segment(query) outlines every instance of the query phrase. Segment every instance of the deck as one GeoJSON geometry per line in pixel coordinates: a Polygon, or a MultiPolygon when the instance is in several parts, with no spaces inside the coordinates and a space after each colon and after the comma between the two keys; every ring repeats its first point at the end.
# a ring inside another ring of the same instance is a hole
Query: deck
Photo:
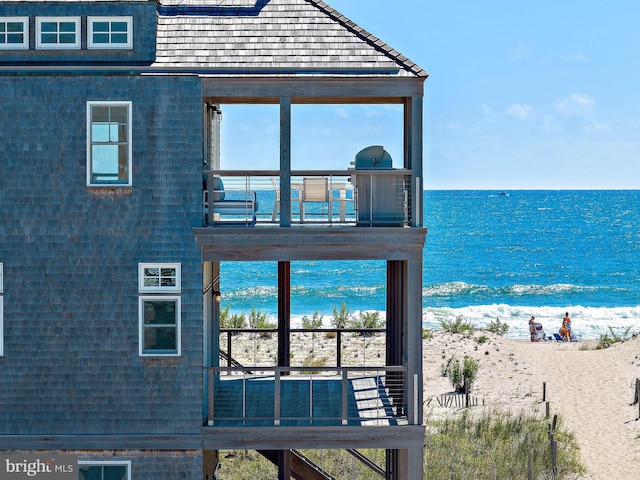
{"type": "Polygon", "coordinates": [[[276,412],[276,382],[271,378],[221,378],[216,387],[214,402],[215,406],[213,420],[209,426],[243,427],[250,426],[324,426],[407,425],[406,417],[398,414],[399,410],[393,407],[393,401],[389,396],[387,388],[380,377],[369,376],[348,380],[346,398],[343,399],[343,383],[340,377],[333,376],[319,379],[304,375],[280,379],[279,412],[276,412]],[[342,410],[346,404],[346,412],[342,410]]]}

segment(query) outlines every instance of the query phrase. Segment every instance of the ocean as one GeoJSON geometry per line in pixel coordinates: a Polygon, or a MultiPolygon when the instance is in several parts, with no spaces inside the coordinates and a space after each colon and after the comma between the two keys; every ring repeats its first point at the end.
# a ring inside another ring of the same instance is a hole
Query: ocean
{"type": "MultiPolygon", "coordinates": [[[[466,191],[424,191],[424,225],[428,228],[423,267],[423,326],[437,331],[442,320],[452,320],[460,316],[480,329],[497,318],[509,325],[508,338],[528,338],[528,320],[533,314],[548,334],[557,333],[565,312],[569,312],[575,332],[587,339],[597,338],[611,329],[621,335],[630,327],[630,333],[640,333],[640,191],[466,191]]],[[[291,263],[291,312],[294,325],[299,325],[302,317],[318,311],[327,326],[334,310],[344,303],[354,316],[363,311],[385,311],[386,263],[370,261],[324,262],[312,261],[291,263]]],[[[226,262],[221,265],[222,307],[230,306],[231,313],[248,313],[253,306],[275,320],[277,313],[277,266],[274,262],[254,263],[226,262]]]]}

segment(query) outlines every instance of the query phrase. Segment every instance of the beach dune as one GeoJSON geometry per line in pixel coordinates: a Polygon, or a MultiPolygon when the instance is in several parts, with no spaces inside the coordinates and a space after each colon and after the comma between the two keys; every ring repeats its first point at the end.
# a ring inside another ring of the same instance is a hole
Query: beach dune
{"type": "Polygon", "coordinates": [[[638,405],[633,405],[636,379],[640,378],[640,338],[635,338],[602,350],[595,350],[595,342],[560,343],[556,342],[532,342],[507,339],[484,332],[476,332],[469,338],[456,334],[435,331],[433,338],[424,341],[424,390],[428,405],[426,415],[446,415],[450,413],[436,402],[427,400],[451,391],[451,386],[441,374],[443,364],[452,354],[461,359],[465,354],[479,360],[479,372],[472,393],[484,402],[486,408],[500,408],[515,412],[524,410],[544,415],[548,401],[551,414],[560,414],[566,427],[574,433],[581,449],[581,457],[586,469],[585,479],[610,480],[640,479],[640,426],[638,405]],[[490,339],[481,344],[475,339],[483,334],[490,339]],[[544,384],[546,402],[542,402],[544,384]]]}

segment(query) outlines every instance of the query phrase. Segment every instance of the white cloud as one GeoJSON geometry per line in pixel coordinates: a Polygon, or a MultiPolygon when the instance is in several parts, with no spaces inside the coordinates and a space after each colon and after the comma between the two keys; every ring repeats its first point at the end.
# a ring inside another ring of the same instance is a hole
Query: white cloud
{"type": "Polygon", "coordinates": [[[340,108],[336,108],[335,113],[337,117],[344,119],[349,119],[350,117],[349,113],[347,109],[342,107],[338,107],[340,108]]]}
{"type": "Polygon", "coordinates": [[[563,55],[559,58],[563,61],[567,63],[582,62],[589,62],[591,58],[586,55],[582,54],[571,54],[569,55],[563,55]]]}
{"type": "Polygon", "coordinates": [[[527,120],[533,118],[532,110],[533,110],[531,106],[526,104],[519,104],[515,103],[510,105],[506,112],[508,116],[520,120],[527,120]]]}
{"type": "Polygon", "coordinates": [[[598,122],[592,118],[591,122],[584,127],[585,131],[590,132],[607,132],[611,129],[610,128],[606,123],[598,122]]]}
{"type": "Polygon", "coordinates": [[[586,94],[573,93],[569,96],[556,102],[554,106],[560,114],[571,116],[588,116],[592,115],[595,102],[593,98],[586,94]]]}
{"type": "Polygon", "coordinates": [[[533,50],[533,45],[529,42],[525,43],[521,43],[515,48],[511,52],[511,58],[516,61],[521,60],[529,59],[533,50]]]}

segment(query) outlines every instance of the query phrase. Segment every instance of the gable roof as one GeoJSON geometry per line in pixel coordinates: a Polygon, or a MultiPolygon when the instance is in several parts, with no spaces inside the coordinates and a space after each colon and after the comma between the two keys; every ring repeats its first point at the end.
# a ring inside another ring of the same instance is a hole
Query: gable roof
{"type": "Polygon", "coordinates": [[[427,73],[416,64],[356,24],[321,0],[169,0],[160,0],[158,23],[156,60],[153,67],[198,69],[234,73],[239,72],[281,74],[302,73],[428,77],[427,73]]]}

